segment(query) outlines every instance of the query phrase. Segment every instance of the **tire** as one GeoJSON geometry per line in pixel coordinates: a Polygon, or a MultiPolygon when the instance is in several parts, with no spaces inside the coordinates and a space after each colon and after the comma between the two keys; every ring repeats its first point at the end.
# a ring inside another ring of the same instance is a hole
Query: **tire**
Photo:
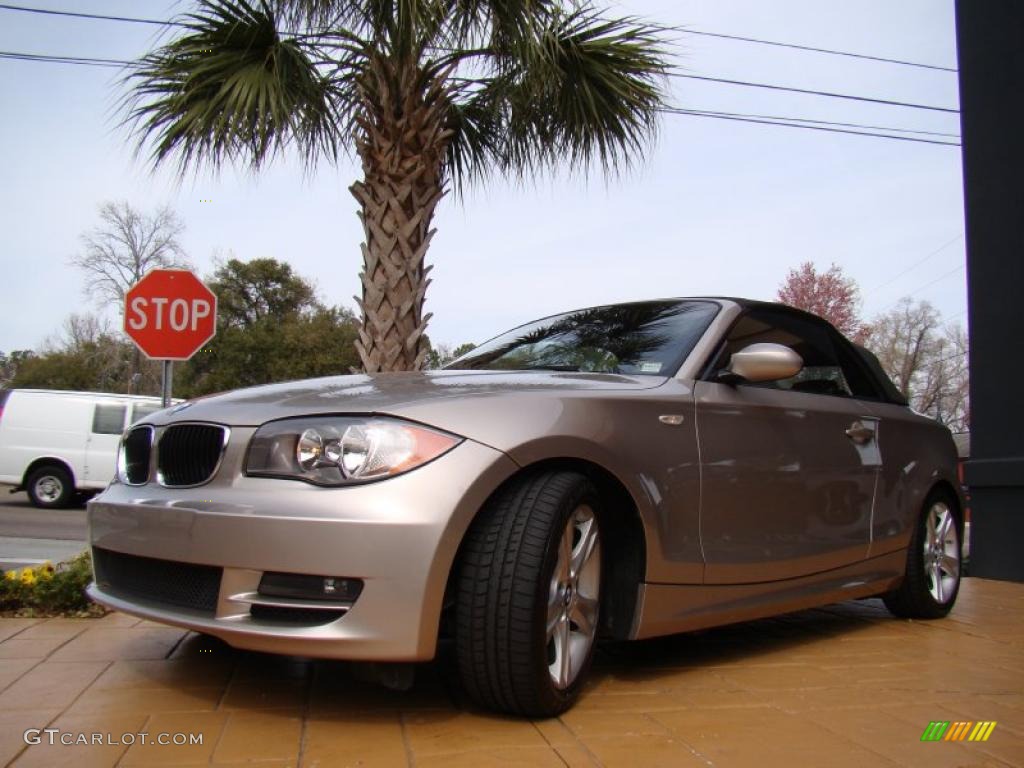
{"type": "Polygon", "coordinates": [[[962,570],[961,562],[960,523],[957,505],[946,492],[934,491],[927,499],[920,515],[908,550],[905,576],[899,588],[882,596],[886,606],[894,615],[905,618],[931,619],[944,617],[950,612],[957,598],[962,570]]]}
{"type": "Polygon", "coordinates": [[[55,509],[67,507],[75,495],[73,480],[69,472],[61,466],[52,464],[42,466],[36,469],[30,474],[26,487],[30,499],[34,506],[46,509],[55,509]]]}
{"type": "Polygon", "coordinates": [[[594,486],[582,475],[570,472],[547,472],[523,477],[498,492],[482,510],[468,532],[462,549],[456,594],[455,648],[461,681],[469,697],[482,708],[531,717],[549,717],[567,710],[580,694],[593,654],[599,626],[601,591],[603,583],[600,534],[601,504],[594,486]]]}

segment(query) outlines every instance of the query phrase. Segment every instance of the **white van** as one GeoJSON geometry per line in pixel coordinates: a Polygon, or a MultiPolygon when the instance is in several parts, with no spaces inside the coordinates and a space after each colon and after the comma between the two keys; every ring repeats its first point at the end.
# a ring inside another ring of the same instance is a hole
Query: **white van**
{"type": "Polygon", "coordinates": [[[114,476],[119,438],[128,425],[161,408],[161,399],[152,397],[87,392],[18,389],[0,391],[0,483],[14,485],[16,490],[26,490],[35,507],[58,508],[68,506],[78,494],[103,490],[114,476]]]}

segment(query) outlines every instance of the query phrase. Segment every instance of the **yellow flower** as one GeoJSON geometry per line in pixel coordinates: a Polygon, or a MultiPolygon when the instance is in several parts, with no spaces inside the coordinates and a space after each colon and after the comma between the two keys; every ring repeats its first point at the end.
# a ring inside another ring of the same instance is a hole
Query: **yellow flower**
{"type": "Polygon", "coordinates": [[[4,579],[7,581],[17,581],[18,577],[17,570],[12,570],[4,572],[4,579]]]}
{"type": "Polygon", "coordinates": [[[53,578],[55,571],[53,564],[49,561],[45,561],[38,569],[38,578],[41,580],[49,580],[53,578]]]}
{"type": "Polygon", "coordinates": [[[22,570],[21,579],[22,585],[31,586],[35,584],[37,580],[35,574],[31,568],[27,567],[22,570]]]}

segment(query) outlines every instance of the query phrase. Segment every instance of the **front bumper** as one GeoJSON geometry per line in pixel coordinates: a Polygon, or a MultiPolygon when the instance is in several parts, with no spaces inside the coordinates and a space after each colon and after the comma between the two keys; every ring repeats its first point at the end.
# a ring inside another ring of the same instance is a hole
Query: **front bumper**
{"type": "Polygon", "coordinates": [[[242,473],[243,452],[253,430],[235,428],[217,477],[199,488],[170,489],[154,484],[137,487],[115,484],[88,504],[90,545],[117,553],[222,568],[215,611],[205,614],[94,583],[87,590],[94,600],[116,610],[217,636],[236,647],[276,653],[357,660],[400,661],[428,660],[434,655],[445,586],[465,530],[492,491],[516,470],[515,462],[496,450],[468,440],[436,460],[407,474],[371,484],[338,488],[315,487],[299,481],[245,477],[242,473]],[[363,579],[363,590],[344,616],[317,626],[296,626],[251,617],[245,596],[254,593],[265,571],[363,579]]]}

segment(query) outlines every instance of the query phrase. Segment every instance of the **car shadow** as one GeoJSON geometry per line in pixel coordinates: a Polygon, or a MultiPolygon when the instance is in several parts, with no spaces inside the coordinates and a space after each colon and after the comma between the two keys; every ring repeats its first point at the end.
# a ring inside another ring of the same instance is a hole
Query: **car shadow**
{"type": "MultiPolygon", "coordinates": [[[[344,722],[356,718],[364,722],[393,722],[400,716],[428,724],[468,715],[503,720],[518,719],[475,709],[459,686],[457,664],[451,641],[442,643],[434,662],[415,665],[415,677],[409,690],[392,690],[362,679],[349,662],[275,655],[234,649],[218,639],[189,632],[168,660],[175,664],[182,688],[207,684],[223,686],[218,708],[258,711],[274,709],[317,721],[344,722]]],[[[864,600],[817,608],[764,619],[649,640],[600,643],[581,700],[606,692],[653,691],[686,689],[686,673],[707,674],[709,668],[799,663],[803,654],[830,655],[837,640],[848,640],[890,618],[879,600],[864,600]]],[[[166,670],[153,670],[166,682],[166,670]]]]}

